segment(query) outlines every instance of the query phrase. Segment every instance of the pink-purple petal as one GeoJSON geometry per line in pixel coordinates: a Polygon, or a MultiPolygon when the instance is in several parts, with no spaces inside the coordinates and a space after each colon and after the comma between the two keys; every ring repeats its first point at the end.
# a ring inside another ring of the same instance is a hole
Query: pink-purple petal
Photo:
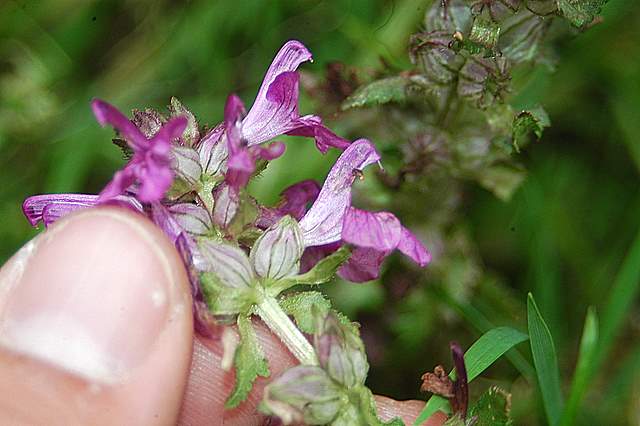
{"type": "Polygon", "coordinates": [[[372,143],[365,139],[360,139],[349,145],[335,163],[328,175],[318,197],[311,208],[301,220],[300,225],[303,231],[305,246],[311,246],[322,245],[341,240],[344,214],[351,203],[351,186],[359,172],[369,165],[378,161],[380,157],[372,143]]]}
{"type": "Polygon", "coordinates": [[[370,248],[355,248],[352,252],[351,256],[344,265],[342,265],[338,271],[338,276],[351,282],[360,283],[370,281],[378,278],[380,274],[380,269],[381,265],[388,253],[370,248]]]}
{"type": "Polygon", "coordinates": [[[415,235],[406,228],[402,227],[402,236],[398,245],[397,249],[410,258],[421,267],[426,266],[431,260],[431,254],[415,235]]]}
{"type": "Polygon", "coordinates": [[[257,145],[268,141],[295,128],[296,122],[299,117],[298,108],[298,74],[294,72],[284,72],[276,77],[270,85],[264,99],[260,98],[256,100],[249,113],[243,121],[242,132],[249,145],[257,145]]]}
{"type": "Polygon", "coordinates": [[[289,105],[281,110],[277,120],[280,127],[283,117],[290,117],[291,109],[290,100],[295,96],[295,110],[297,116],[297,78],[288,73],[296,71],[299,65],[304,62],[312,60],[312,55],[304,45],[298,41],[292,40],[284,44],[275,57],[266,73],[261,86],[251,109],[244,120],[243,132],[252,138],[247,137],[250,145],[257,144],[264,142],[282,133],[274,133],[275,124],[266,123],[273,128],[269,130],[261,129],[265,124],[264,118],[269,116],[274,117],[270,110],[274,109],[273,101],[269,99],[289,99],[289,105]],[[286,77],[280,77],[279,81],[272,89],[272,85],[283,73],[286,77]]]}
{"type": "Polygon", "coordinates": [[[359,209],[349,206],[344,217],[342,233],[342,239],[346,242],[361,247],[371,248],[380,251],[391,251],[398,247],[403,232],[403,228],[400,222],[392,213],[386,212],[371,212],[359,209]]]}
{"type": "Polygon", "coordinates": [[[91,103],[92,110],[97,120],[103,127],[108,124],[115,128],[120,134],[131,146],[135,148],[143,146],[147,143],[147,139],[137,127],[124,115],[113,106],[108,103],[98,99],[94,99],[91,103]]]}
{"type": "Polygon", "coordinates": [[[284,143],[277,141],[267,145],[262,145],[251,147],[250,149],[254,154],[255,156],[260,158],[264,160],[270,161],[278,158],[284,154],[286,147],[284,143]]]}
{"type": "Polygon", "coordinates": [[[135,174],[133,169],[133,165],[129,163],[121,170],[116,172],[111,180],[100,193],[99,196],[98,202],[105,202],[125,192],[135,181],[135,174]]]}
{"type": "Polygon", "coordinates": [[[316,146],[321,153],[326,153],[330,147],[333,147],[341,150],[345,149],[350,145],[350,141],[347,140],[338,136],[322,124],[320,117],[313,115],[307,115],[296,120],[296,127],[286,133],[289,135],[296,136],[313,137],[315,140],[316,146]]]}
{"type": "Polygon", "coordinates": [[[46,194],[42,195],[37,195],[29,197],[23,202],[22,209],[25,216],[32,226],[36,226],[39,222],[43,222],[47,226],[57,219],[76,210],[89,207],[96,205],[98,199],[98,195],[88,194],[46,194]],[[50,210],[47,214],[47,218],[45,221],[44,214],[45,210],[50,210]]]}
{"type": "Polygon", "coordinates": [[[147,161],[146,165],[136,165],[136,174],[140,185],[137,192],[138,199],[143,202],[152,202],[161,200],[171,185],[173,180],[173,173],[170,167],[166,164],[159,164],[153,161],[147,161]]]}
{"type": "Polygon", "coordinates": [[[188,123],[187,117],[174,117],[162,126],[152,139],[149,142],[151,145],[155,154],[161,155],[165,155],[169,152],[171,145],[171,141],[180,137],[181,137],[188,123]]]}

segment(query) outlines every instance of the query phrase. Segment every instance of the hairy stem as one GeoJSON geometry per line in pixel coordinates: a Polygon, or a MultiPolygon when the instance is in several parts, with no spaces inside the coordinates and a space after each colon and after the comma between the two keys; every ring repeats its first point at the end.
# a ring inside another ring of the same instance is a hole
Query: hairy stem
{"type": "Polygon", "coordinates": [[[265,323],[269,328],[287,347],[294,356],[304,365],[318,365],[318,360],[314,349],[306,338],[282,309],[275,298],[271,296],[265,295],[257,305],[256,313],[265,323]]]}

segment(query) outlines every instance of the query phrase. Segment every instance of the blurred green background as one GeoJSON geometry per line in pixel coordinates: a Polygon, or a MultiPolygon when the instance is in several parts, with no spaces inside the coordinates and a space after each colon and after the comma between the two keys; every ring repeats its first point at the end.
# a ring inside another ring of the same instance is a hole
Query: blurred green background
{"type": "MultiPolygon", "coordinates": [[[[272,56],[284,41],[293,38],[303,41],[314,54],[315,62],[302,67],[310,73],[323,74],[327,63],[335,61],[367,69],[379,68],[381,59],[397,67],[410,67],[405,46],[409,35],[419,29],[428,0],[248,1],[6,1],[0,3],[0,256],[2,262],[35,233],[23,217],[19,205],[30,194],[46,192],[98,192],[122,162],[120,152],[109,144],[113,133],[96,125],[89,108],[90,98],[101,97],[124,110],[149,106],[162,108],[173,94],[212,127],[221,119],[225,97],[234,90],[250,105],[272,56]]],[[[524,329],[526,293],[532,290],[555,338],[564,380],[571,378],[587,305],[603,310],[618,270],[639,229],[640,199],[640,2],[612,0],[605,10],[603,23],[557,46],[558,71],[531,69],[532,79],[516,101],[544,104],[553,126],[520,156],[530,174],[511,202],[503,202],[473,184],[465,188],[463,213],[478,246],[478,255],[491,279],[463,304],[452,307],[442,327],[420,324],[420,310],[450,303],[442,294],[426,292],[427,301],[416,300],[409,321],[409,332],[423,336],[426,343],[416,346],[418,365],[401,365],[404,348],[392,337],[383,358],[371,353],[373,369],[370,381],[374,391],[405,398],[418,396],[419,374],[449,360],[444,342],[457,338],[466,347],[479,335],[483,318],[496,325],[514,325],[524,329]]],[[[625,318],[610,355],[593,385],[581,417],[583,424],[640,424],[640,312],[634,291],[626,293],[631,309],[619,311],[625,318]]],[[[317,154],[311,143],[302,140],[289,143],[285,160],[275,162],[253,188],[261,200],[273,202],[283,187],[302,178],[322,179],[332,161],[317,154]]],[[[506,361],[500,361],[483,379],[512,390],[516,424],[543,424],[539,398],[506,361]]],[[[365,332],[386,300],[378,282],[345,291],[343,308],[363,322],[365,332]]],[[[311,113],[311,101],[303,97],[301,111],[311,113]]],[[[340,132],[338,119],[333,127],[340,132]]]]}

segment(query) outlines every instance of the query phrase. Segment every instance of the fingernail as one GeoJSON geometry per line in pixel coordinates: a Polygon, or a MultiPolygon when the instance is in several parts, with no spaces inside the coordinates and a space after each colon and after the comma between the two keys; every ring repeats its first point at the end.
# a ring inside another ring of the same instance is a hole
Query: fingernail
{"type": "Polygon", "coordinates": [[[83,377],[100,382],[115,382],[121,380],[148,356],[154,343],[174,313],[184,304],[177,289],[175,268],[172,268],[171,248],[155,229],[133,214],[115,209],[96,209],[80,213],[61,222],[40,236],[28,252],[17,256],[22,265],[12,274],[12,267],[5,268],[10,272],[2,274],[0,310],[0,345],[12,350],[50,363],[83,377]]]}

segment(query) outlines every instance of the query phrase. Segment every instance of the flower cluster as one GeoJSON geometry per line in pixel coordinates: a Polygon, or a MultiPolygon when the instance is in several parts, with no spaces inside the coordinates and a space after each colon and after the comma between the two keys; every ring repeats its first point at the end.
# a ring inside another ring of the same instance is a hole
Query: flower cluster
{"type": "Polygon", "coordinates": [[[127,153],[129,160],[99,194],[55,194],[31,196],[24,201],[23,210],[31,224],[48,226],[63,216],[79,209],[108,204],[119,205],[146,216],[164,231],[180,252],[191,278],[196,328],[206,335],[220,330],[220,325],[237,320],[242,340],[236,352],[249,351],[248,357],[236,356],[237,387],[227,404],[233,406],[242,401],[248,391],[241,383],[245,376],[249,383],[261,372],[259,350],[254,347],[251,328],[244,321],[256,312],[287,345],[303,364],[316,366],[321,358],[280,307],[284,291],[300,284],[314,285],[329,281],[336,273],[346,280],[360,282],[377,279],[383,259],[396,249],[423,267],[430,261],[430,254],[420,241],[391,213],[366,211],[352,205],[352,185],[366,167],[381,160],[371,141],[361,139],[351,142],[338,136],[325,126],[319,117],[312,115],[301,116],[298,110],[299,80],[297,69],[303,62],[311,60],[311,54],[301,42],[289,41],[278,52],[267,72],[253,104],[248,112],[235,93],[229,96],[224,109],[224,121],[205,133],[193,115],[177,99],[172,99],[168,117],[154,110],[135,111],[131,120],[105,101],[94,100],[91,105],[98,123],[114,127],[118,134],[117,144],[127,153]],[[311,136],[321,154],[331,148],[343,150],[322,186],[313,181],[302,181],[283,190],[281,202],[275,206],[262,206],[245,191],[247,184],[267,163],[280,157],[285,151],[284,143],[272,140],[283,135],[311,136]],[[253,359],[254,363],[242,364],[242,359],[253,359]]]}

